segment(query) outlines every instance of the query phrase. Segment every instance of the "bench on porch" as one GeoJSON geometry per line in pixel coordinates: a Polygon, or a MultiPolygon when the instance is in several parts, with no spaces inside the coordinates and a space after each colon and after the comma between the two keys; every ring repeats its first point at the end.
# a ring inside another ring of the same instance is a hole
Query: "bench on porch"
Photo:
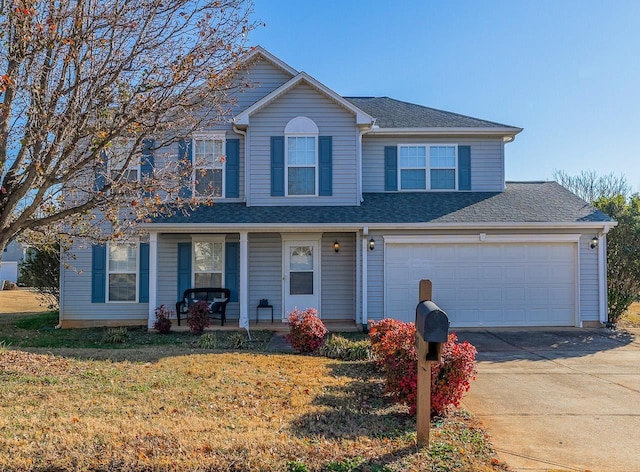
{"type": "Polygon", "coordinates": [[[220,320],[223,327],[226,319],[226,307],[230,299],[230,290],[226,288],[191,288],[184,291],[182,299],[176,303],[176,311],[178,326],[180,326],[181,318],[188,318],[189,307],[194,304],[200,301],[205,301],[209,307],[209,317],[220,320]]]}

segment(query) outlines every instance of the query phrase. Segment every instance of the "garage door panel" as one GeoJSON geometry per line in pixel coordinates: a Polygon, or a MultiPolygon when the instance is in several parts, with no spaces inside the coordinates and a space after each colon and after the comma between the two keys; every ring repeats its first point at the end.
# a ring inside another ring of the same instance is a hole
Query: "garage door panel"
{"type": "Polygon", "coordinates": [[[387,312],[392,305],[395,316],[406,321],[414,321],[418,294],[419,279],[430,279],[433,284],[433,298],[448,315],[453,326],[525,326],[548,325],[567,326],[575,324],[576,298],[576,252],[574,243],[500,244],[486,242],[475,244],[388,244],[385,253],[387,271],[386,294],[390,295],[385,300],[387,312]]]}

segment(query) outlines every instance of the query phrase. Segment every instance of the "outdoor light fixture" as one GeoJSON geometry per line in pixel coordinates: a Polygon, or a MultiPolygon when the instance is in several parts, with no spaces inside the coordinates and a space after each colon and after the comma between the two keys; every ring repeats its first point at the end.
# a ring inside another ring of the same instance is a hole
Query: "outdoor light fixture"
{"type": "Polygon", "coordinates": [[[333,245],[334,249],[335,252],[338,253],[340,249],[340,245],[338,241],[335,241],[333,245]]]}
{"type": "Polygon", "coordinates": [[[369,241],[369,248],[372,252],[374,250],[375,246],[375,242],[373,238],[372,237],[369,241]]]}
{"type": "Polygon", "coordinates": [[[595,236],[591,239],[590,243],[590,247],[591,249],[595,249],[598,247],[599,241],[597,236],[595,236]]]}

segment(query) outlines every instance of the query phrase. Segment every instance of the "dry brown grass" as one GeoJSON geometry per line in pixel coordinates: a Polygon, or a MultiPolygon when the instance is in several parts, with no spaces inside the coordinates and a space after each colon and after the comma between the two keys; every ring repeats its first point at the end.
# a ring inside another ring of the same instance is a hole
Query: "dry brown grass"
{"type": "Polygon", "coordinates": [[[90,360],[0,349],[0,470],[160,470],[283,471],[297,461],[312,470],[324,470],[347,459],[358,462],[359,468],[330,470],[495,470],[484,434],[469,418],[455,417],[432,432],[432,451],[415,449],[415,421],[382,395],[382,383],[371,363],[346,363],[318,357],[245,353],[172,353],[172,357],[162,357],[162,347],[148,348],[150,362],[90,360]]]}
{"type": "Polygon", "coordinates": [[[31,313],[38,313],[46,310],[46,305],[42,304],[36,292],[26,289],[19,289],[17,290],[4,290],[0,291],[0,314],[31,313]]]}
{"type": "Polygon", "coordinates": [[[640,303],[636,303],[638,302],[632,304],[624,315],[618,321],[617,325],[621,327],[629,327],[640,328],[640,303]]]}

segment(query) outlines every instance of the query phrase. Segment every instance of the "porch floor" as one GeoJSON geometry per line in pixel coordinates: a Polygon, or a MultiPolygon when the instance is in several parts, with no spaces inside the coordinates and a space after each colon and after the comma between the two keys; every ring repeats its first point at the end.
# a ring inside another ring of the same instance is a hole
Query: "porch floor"
{"type": "MultiPolygon", "coordinates": [[[[328,320],[323,322],[330,332],[357,332],[362,330],[361,325],[357,325],[353,320],[328,320]]],[[[286,333],[289,331],[288,326],[285,322],[275,321],[272,323],[268,321],[257,323],[251,320],[249,329],[254,331],[263,330],[279,333],[286,333]]],[[[221,326],[219,320],[213,320],[212,323],[205,331],[236,331],[240,329],[237,318],[226,321],[224,326],[221,326]]],[[[186,320],[182,321],[180,326],[177,325],[177,321],[173,320],[171,331],[182,332],[190,331],[186,320]]]]}

